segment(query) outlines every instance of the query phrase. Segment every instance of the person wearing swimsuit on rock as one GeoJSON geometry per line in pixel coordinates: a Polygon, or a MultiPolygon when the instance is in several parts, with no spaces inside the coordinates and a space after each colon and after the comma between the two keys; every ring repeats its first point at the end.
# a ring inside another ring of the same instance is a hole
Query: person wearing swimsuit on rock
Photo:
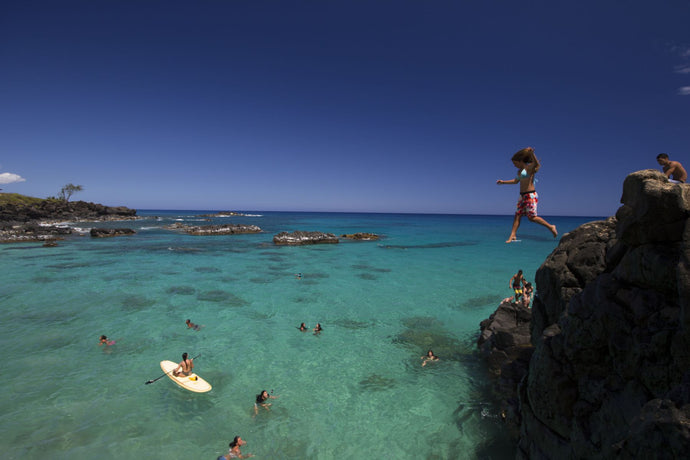
{"type": "Polygon", "coordinates": [[[516,303],[519,299],[523,294],[523,286],[526,282],[523,275],[521,268],[509,281],[509,286],[511,286],[514,292],[514,297],[516,303]]]}

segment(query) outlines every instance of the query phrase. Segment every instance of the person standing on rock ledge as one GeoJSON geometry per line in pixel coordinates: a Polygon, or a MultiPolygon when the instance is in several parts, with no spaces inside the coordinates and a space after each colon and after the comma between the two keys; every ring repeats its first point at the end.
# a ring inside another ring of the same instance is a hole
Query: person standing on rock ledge
{"type": "Polygon", "coordinates": [[[521,268],[515,275],[513,275],[509,281],[509,285],[514,292],[514,299],[516,304],[523,295],[523,286],[526,285],[526,281],[523,275],[524,274],[521,268]]]}
{"type": "Polygon", "coordinates": [[[671,182],[676,183],[685,183],[687,179],[687,173],[679,161],[671,161],[668,156],[668,155],[664,153],[660,153],[656,158],[658,163],[662,166],[664,173],[671,182]]]}
{"type": "Polygon", "coordinates": [[[520,220],[523,215],[527,216],[530,221],[547,227],[556,239],[558,235],[556,227],[537,215],[537,210],[538,196],[535,189],[534,182],[535,175],[540,168],[540,163],[535,155],[533,147],[527,147],[515,153],[511,159],[515,167],[518,167],[518,174],[514,179],[508,180],[497,180],[496,184],[520,184],[520,198],[518,202],[511,233],[506,243],[517,241],[516,233],[520,225],[520,220]]]}

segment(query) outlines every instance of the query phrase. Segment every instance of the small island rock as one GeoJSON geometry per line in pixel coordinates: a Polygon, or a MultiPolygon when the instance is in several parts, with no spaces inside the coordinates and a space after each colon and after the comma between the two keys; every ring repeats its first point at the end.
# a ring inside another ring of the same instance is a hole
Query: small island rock
{"type": "Polygon", "coordinates": [[[305,231],[295,231],[291,233],[282,232],[274,236],[273,240],[276,245],[298,245],[321,244],[330,244],[339,243],[339,239],[333,234],[313,231],[309,232],[305,231]]]}
{"type": "Polygon", "coordinates": [[[218,225],[196,226],[190,226],[179,223],[176,223],[166,227],[171,230],[181,230],[190,235],[200,236],[217,235],[245,234],[250,233],[261,233],[261,228],[255,225],[242,225],[230,224],[218,225]]]}
{"type": "Polygon", "coordinates": [[[379,235],[373,233],[361,232],[350,234],[342,234],[341,237],[346,239],[362,241],[370,241],[379,240],[379,235]]]}
{"type": "Polygon", "coordinates": [[[90,232],[91,237],[98,238],[112,237],[117,236],[128,235],[132,235],[136,233],[133,229],[127,228],[92,228],[90,232]]]}

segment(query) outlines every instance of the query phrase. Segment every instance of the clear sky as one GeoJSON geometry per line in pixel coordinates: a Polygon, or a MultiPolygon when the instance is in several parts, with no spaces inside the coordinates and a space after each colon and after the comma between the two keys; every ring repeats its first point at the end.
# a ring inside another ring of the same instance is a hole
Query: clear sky
{"type": "Polygon", "coordinates": [[[0,186],[5,191],[40,197],[54,196],[68,182],[85,187],[73,199],[145,209],[277,210],[513,214],[519,186],[495,184],[497,179],[513,179],[516,171],[509,158],[519,149],[532,145],[542,165],[537,184],[540,215],[608,216],[616,213],[625,176],[640,169],[659,168],[654,157],[662,152],[690,167],[690,1],[680,1],[410,1],[400,0],[284,1],[8,0],[0,5],[0,186]]]}

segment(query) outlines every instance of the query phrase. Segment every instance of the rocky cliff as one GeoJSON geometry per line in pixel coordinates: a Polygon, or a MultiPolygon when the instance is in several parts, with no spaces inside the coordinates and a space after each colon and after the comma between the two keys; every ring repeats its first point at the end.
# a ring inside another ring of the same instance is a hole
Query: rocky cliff
{"type": "Polygon", "coordinates": [[[51,199],[42,200],[15,194],[3,194],[4,200],[0,201],[0,243],[5,243],[39,241],[48,241],[61,238],[72,233],[72,229],[64,226],[45,225],[46,222],[111,221],[128,220],[137,219],[136,210],[124,207],[111,207],[83,201],[69,202],[61,200],[51,199]]]}
{"type": "Polygon", "coordinates": [[[113,220],[122,220],[136,217],[136,210],[124,207],[110,207],[99,204],[81,201],[69,202],[61,200],[49,199],[28,203],[7,203],[0,206],[0,223],[13,223],[18,224],[46,220],[58,221],[113,220]]]}
{"type": "MultiPolygon", "coordinates": [[[[690,185],[672,184],[656,169],[632,173],[624,181],[622,203],[614,218],[586,224],[565,236],[536,273],[537,295],[534,300],[530,325],[531,342],[534,348],[527,368],[515,370],[520,361],[507,359],[501,365],[521,378],[516,390],[516,413],[508,419],[519,427],[518,458],[544,459],[583,458],[686,458],[690,449],[690,224],[690,185]]],[[[509,391],[504,398],[510,406],[509,391]]]]}

